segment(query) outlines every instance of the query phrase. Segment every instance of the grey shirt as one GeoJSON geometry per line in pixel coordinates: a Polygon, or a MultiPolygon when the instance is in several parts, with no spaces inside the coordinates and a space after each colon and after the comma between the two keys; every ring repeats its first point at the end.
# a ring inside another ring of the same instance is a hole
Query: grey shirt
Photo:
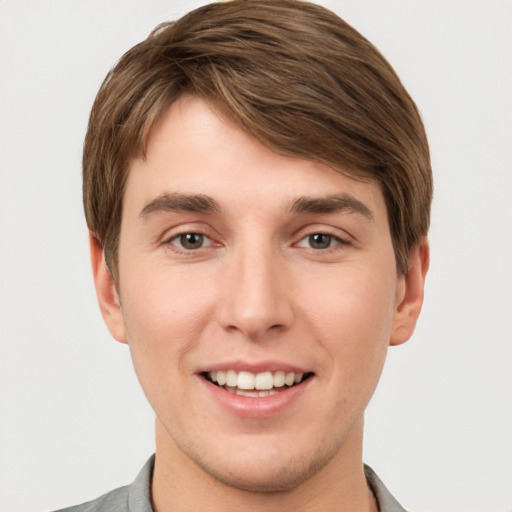
{"type": "MultiPolygon", "coordinates": [[[[114,490],[92,501],[79,505],[66,508],[55,512],[153,512],[151,501],[151,483],[154,464],[154,454],[144,466],[132,484],[114,490]]],[[[379,507],[379,512],[407,512],[395,499],[370,467],[365,465],[365,474],[368,484],[375,496],[379,507]]]]}

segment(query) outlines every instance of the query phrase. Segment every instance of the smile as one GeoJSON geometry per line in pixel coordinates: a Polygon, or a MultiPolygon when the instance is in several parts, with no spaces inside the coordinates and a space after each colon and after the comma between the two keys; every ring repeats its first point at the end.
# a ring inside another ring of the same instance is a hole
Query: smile
{"type": "Polygon", "coordinates": [[[224,370],[226,371],[215,371],[202,374],[207,380],[233,394],[249,397],[265,397],[275,395],[291,387],[301,383],[312,375],[311,373],[301,373],[278,371],[273,372],[269,371],[258,373],[254,373],[246,371],[224,370]]]}

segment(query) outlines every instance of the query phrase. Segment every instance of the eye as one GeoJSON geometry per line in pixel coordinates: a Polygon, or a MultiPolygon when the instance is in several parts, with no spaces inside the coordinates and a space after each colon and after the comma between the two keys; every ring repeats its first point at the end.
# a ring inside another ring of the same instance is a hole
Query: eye
{"type": "Polygon", "coordinates": [[[330,235],[322,233],[316,233],[307,237],[310,247],[314,249],[325,249],[331,246],[332,238],[334,238],[330,235]]]}
{"type": "Polygon", "coordinates": [[[347,245],[347,242],[336,236],[330,234],[324,233],[313,233],[303,238],[299,243],[299,247],[303,247],[310,248],[316,250],[323,250],[328,249],[334,246],[341,245],[347,245]]]}
{"type": "Polygon", "coordinates": [[[184,233],[176,236],[170,239],[168,243],[176,245],[180,248],[188,251],[200,249],[211,243],[211,239],[205,235],[199,233],[195,233],[184,233]]]}

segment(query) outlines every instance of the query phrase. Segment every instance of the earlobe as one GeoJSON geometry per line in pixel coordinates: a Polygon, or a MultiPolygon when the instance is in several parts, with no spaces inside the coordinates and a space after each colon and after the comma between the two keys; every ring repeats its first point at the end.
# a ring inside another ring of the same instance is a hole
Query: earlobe
{"type": "Polygon", "coordinates": [[[119,342],[126,343],[126,334],[120,301],[118,295],[112,275],[106,264],[102,248],[97,239],[91,233],[89,237],[91,261],[97,297],[101,312],[104,320],[112,336],[119,342]]]}
{"type": "Polygon", "coordinates": [[[400,289],[397,295],[399,295],[393,321],[393,327],[390,340],[390,345],[398,345],[407,341],[413,335],[417,320],[421,311],[423,301],[425,280],[429,265],[429,247],[426,239],[423,239],[411,250],[409,264],[410,262],[408,274],[401,277],[400,289]]]}

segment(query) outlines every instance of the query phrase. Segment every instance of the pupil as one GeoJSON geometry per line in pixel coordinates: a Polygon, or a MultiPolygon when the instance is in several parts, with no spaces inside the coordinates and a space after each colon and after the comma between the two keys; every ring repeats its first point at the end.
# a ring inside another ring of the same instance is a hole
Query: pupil
{"type": "Polygon", "coordinates": [[[310,246],[315,249],[324,249],[329,247],[331,242],[331,236],[326,234],[318,233],[319,234],[310,235],[309,238],[310,246]]]}
{"type": "Polygon", "coordinates": [[[203,243],[203,235],[195,233],[188,233],[180,236],[180,241],[183,247],[187,249],[196,249],[201,247],[203,243]]]}

